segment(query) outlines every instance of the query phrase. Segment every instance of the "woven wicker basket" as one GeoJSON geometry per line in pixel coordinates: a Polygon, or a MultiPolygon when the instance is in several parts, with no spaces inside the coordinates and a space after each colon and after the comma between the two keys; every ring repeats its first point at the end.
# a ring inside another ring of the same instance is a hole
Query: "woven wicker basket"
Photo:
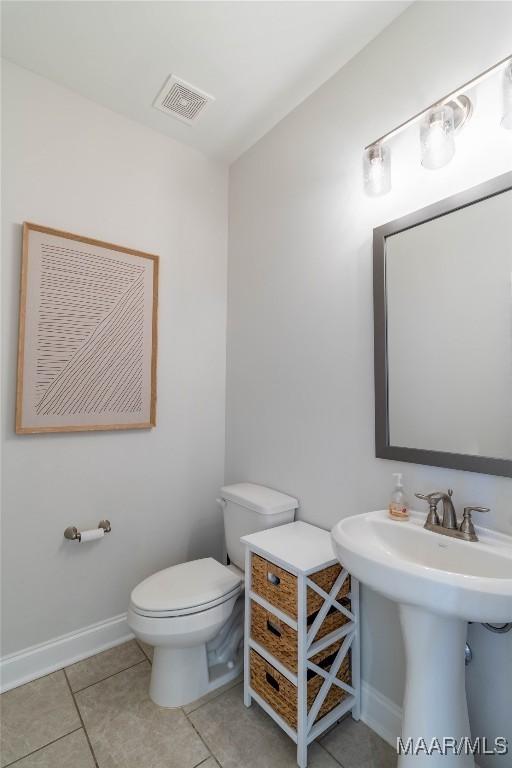
{"type": "MultiPolygon", "coordinates": [[[[310,576],[309,579],[322,588],[325,592],[329,593],[341,572],[342,568],[341,564],[335,564],[310,576]]],[[[325,600],[313,590],[308,587],[307,594],[307,612],[308,616],[312,613],[318,611],[325,600]]],[[[343,583],[341,588],[336,599],[340,600],[347,597],[350,591],[350,576],[348,576],[343,583]]]]}
{"type": "MultiPolygon", "coordinates": [[[[254,601],[251,601],[251,637],[295,674],[297,671],[297,632],[270,612],[254,601]]],[[[320,639],[331,632],[341,627],[350,620],[344,615],[335,609],[327,615],[315,636],[316,640],[320,639]]],[[[311,625],[316,615],[312,613],[307,623],[311,625]]],[[[346,607],[350,610],[350,601],[344,600],[346,607]]]]}
{"type": "Polygon", "coordinates": [[[297,581],[296,576],[253,553],[252,558],[252,589],[270,603],[294,618],[297,618],[297,581]]]}
{"type": "MultiPolygon", "coordinates": [[[[257,693],[293,728],[297,729],[297,688],[283,675],[255,651],[251,649],[250,656],[250,679],[252,689],[257,693]]],[[[334,684],[329,691],[314,722],[319,720],[335,707],[346,697],[347,693],[334,684]]],[[[309,670],[307,685],[307,706],[309,711],[325,679],[309,670]]],[[[330,668],[335,656],[341,645],[340,640],[312,658],[313,662],[326,669],[330,668]]],[[[337,677],[344,682],[351,684],[350,650],[340,668],[337,677]]]]}
{"type": "MultiPolygon", "coordinates": [[[[350,621],[350,619],[333,607],[329,611],[323,621],[315,635],[313,640],[319,640],[335,630],[340,628],[350,621]]],[[[347,598],[342,598],[339,603],[349,610],[351,610],[351,601],[347,598]]],[[[317,614],[316,612],[309,615],[307,621],[308,629],[312,625],[317,614]]]]}
{"type": "MultiPolygon", "coordinates": [[[[297,619],[297,579],[295,575],[253,553],[251,571],[252,589],[270,603],[280,609],[292,618],[297,619]]],[[[335,564],[308,577],[326,592],[330,591],[341,571],[341,565],[335,564]]],[[[308,586],[307,593],[307,616],[321,609],[324,599],[308,586]]],[[[339,600],[346,597],[350,591],[350,577],[346,578],[337,596],[339,600]]]]}
{"type": "Polygon", "coordinates": [[[288,668],[295,673],[297,672],[297,632],[254,601],[251,601],[251,637],[288,668]]]}

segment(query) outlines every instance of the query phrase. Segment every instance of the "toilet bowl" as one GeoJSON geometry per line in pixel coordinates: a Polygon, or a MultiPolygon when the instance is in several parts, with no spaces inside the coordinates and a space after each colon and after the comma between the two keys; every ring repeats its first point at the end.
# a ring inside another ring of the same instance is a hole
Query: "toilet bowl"
{"type": "Polygon", "coordinates": [[[298,501],[284,494],[251,483],[242,483],[222,488],[220,503],[224,512],[224,526],[230,565],[224,565],[211,557],[194,560],[169,567],[154,574],[143,581],[132,590],[128,614],[128,624],[137,638],[154,647],[149,696],[162,707],[179,707],[201,698],[206,693],[230,681],[240,674],[243,664],[243,616],[244,550],[239,538],[249,533],[293,521],[298,501]]]}
{"type": "Polygon", "coordinates": [[[242,591],[243,574],[210,558],[205,558],[170,567],[151,576],[136,587],[132,592],[128,615],[128,624],[139,639],[154,647],[154,651],[149,695],[156,704],[166,707],[178,707],[198,699],[208,691],[223,684],[240,672],[241,662],[236,647],[232,649],[231,657],[221,664],[212,678],[208,657],[207,643],[214,639],[233,614],[234,606],[242,591]]]}

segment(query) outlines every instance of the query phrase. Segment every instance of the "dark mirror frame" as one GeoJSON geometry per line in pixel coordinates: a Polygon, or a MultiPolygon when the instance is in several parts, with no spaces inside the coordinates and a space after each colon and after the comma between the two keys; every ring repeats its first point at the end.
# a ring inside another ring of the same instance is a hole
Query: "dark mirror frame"
{"type": "MultiPolygon", "coordinates": [[[[390,444],[388,395],[387,332],[386,262],[386,239],[390,236],[505,192],[512,189],[512,171],[463,192],[447,198],[420,210],[380,226],[373,231],[374,322],[375,425],[375,435],[376,457],[500,476],[512,477],[512,460],[472,455],[394,446],[390,444]]],[[[510,221],[512,227],[512,210],[510,221]]]]}

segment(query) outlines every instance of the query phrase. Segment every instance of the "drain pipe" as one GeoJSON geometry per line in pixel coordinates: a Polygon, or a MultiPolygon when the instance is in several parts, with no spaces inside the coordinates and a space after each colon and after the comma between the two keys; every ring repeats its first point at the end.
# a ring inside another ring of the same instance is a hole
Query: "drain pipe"
{"type": "MultiPolygon", "coordinates": [[[[492,624],[486,623],[481,623],[485,628],[495,633],[503,634],[509,632],[512,628],[512,622],[497,626],[492,624]]],[[[468,642],[466,642],[465,647],[465,665],[468,666],[472,662],[473,656],[472,650],[468,642]]]]}
{"type": "Polygon", "coordinates": [[[504,633],[509,632],[512,628],[512,622],[508,623],[504,623],[503,625],[498,626],[491,624],[487,623],[483,623],[484,627],[489,630],[496,633],[504,633]]]}

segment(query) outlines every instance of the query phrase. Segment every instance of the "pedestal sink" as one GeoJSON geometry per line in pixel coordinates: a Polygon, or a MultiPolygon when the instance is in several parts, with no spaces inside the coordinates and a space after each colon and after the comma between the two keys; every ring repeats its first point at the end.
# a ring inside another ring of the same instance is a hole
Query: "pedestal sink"
{"type": "Polygon", "coordinates": [[[466,542],[423,529],[425,514],[413,512],[409,521],[392,521],[385,510],[344,518],[332,530],[333,547],[341,563],[360,581],[398,604],[405,647],[406,679],[403,708],[402,743],[412,738],[414,744],[434,745],[434,752],[400,755],[399,768],[426,766],[430,768],[473,768],[475,762],[471,754],[455,754],[455,748],[449,747],[453,738],[458,746],[465,737],[471,743],[465,687],[464,652],[468,622],[504,623],[512,621],[512,537],[477,527],[478,542],[466,542]],[[447,754],[442,756],[436,753],[436,739],[447,754]]]}

